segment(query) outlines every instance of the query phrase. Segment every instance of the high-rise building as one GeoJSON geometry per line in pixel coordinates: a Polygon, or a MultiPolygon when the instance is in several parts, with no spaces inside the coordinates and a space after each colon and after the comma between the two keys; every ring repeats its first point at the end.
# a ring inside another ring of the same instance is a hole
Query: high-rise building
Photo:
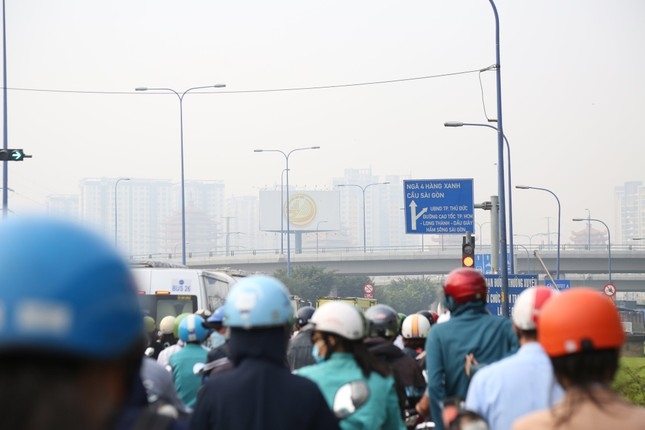
{"type": "MultiPolygon", "coordinates": [[[[92,178],[81,181],[81,196],[80,211],[82,221],[109,237],[125,254],[139,258],[175,257],[181,255],[182,243],[181,220],[181,193],[179,185],[167,180],[141,179],[100,178],[92,178]]],[[[217,247],[217,222],[224,212],[224,185],[216,181],[185,181],[186,233],[186,249],[188,256],[193,253],[206,253],[217,247]]]]}
{"type": "Polygon", "coordinates": [[[46,200],[46,210],[48,214],[70,220],[77,221],[80,219],[79,195],[49,195],[46,200]]]}
{"type": "Polygon", "coordinates": [[[615,218],[619,220],[616,235],[616,243],[620,243],[629,244],[633,238],[645,236],[645,188],[641,181],[624,182],[624,185],[615,187],[615,218]]]}

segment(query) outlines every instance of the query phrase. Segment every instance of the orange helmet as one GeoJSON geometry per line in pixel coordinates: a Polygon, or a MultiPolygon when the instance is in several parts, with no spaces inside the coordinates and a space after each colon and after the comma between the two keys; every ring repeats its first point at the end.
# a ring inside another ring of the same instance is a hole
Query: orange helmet
{"type": "Polygon", "coordinates": [[[538,339],[549,356],[555,357],[592,350],[619,348],[624,342],[625,336],[618,311],[611,299],[590,288],[582,287],[569,290],[553,297],[543,306],[538,325],[538,339]]]}
{"type": "Polygon", "coordinates": [[[463,304],[472,301],[480,300],[483,301],[486,299],[487,289],[485,278],[478,270],[470,268],[459,268],[452,271],[448,274],[443,288],[446,297],[451,297],[456,304],[463,304]]]}

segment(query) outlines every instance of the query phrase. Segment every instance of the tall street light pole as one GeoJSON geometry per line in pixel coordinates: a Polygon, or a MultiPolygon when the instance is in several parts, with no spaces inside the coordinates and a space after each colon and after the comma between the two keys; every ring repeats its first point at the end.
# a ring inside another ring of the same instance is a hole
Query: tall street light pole
{"type": "MultiPolygon", "coordinates": [[[[507,153],[508,173],[507,171],[508,203],[508,214],[509,234],[508,238],[510,247],[509,249],[510,255],[510,267],[511,273],[515,273],[515,266],[513,234],[513,214],[512,191],[511,159],[510,145],[505,135],[502,134],[503,139],[506,146],[507,153]]],[[[488,124],[478,123],[448,122],[444,123],[444,127],[460,127],[464,126],[485,127],[498,131],[497,127],[488,124]]]]}
{"type": "Polygon", "coordinates": [[[274,152],[281,153],[285,159],[285,168],[282,172],[286,172],[286,186],[287,226],[287,277],[290,277],[291,271],[291,256],[290,249],[291,251],[290,240],[290,208],[289,185],[289,158],[291,154],[297,151],[320,149],[320,146],[307,147],[297,148],[287,152],[277,149],[255,149],[254,152],[274,152]]]}
{"type": "Polygon", "coordinates": [[[114,241],[115,247],[117,246],[118,242],[117,236],[118,230],[118,210],[117,187],[120,181],[130,181],[130,178],[123,177],[117,179],[114,186],[114,241]]]}
{"type": "Polygon", "coordinates": [[[340,184],[336,186],[341,187],[355,187],[359,188],[362,192],[362,204],[363,226],[363,252],[366,253],[366,204],[365,193],[368,188],[372,186],[381,185],[385,185],[391,183],[388,181],[384,182],[372,183],[363,186],[356,184],[340,184]]]}
{"type": "Polygon", "coordinates": [[[600,219],[590,218],[582,219],[584,218],[574,218],[573,221],[585,221],[589,222],[594,221],[603,224],[607,231],[608,239],[608,280],[611,285],[612,281],[612,275],[611,270],[612,272],[611,257],[611,237],[610,230],[607,224],[600,219]]]}
{"type": "Polygon", "coordinates": [[[530,189],[544,191],[550,193],[556,200],[558,207],[558,220],[557,243],[557,254],[556,275],[556,279],[560,279],[560,252],[561,230],[561,206],[560,201],[556,194],[552,191],[548,189],[544,188],[523,185],[519,185],[514,188],[521,189],[530,189]]]}
{"type": "Polygon", "coordinates": [[[200,86],[190,88],[181,93],[171,88],[161,87],[157,88],[139,87],[135,88],[135,91],[161,91],[170,92],[176,95],[179,101],[180,137],[180,152],[181,174],[180,186],[181,190],[181,206],[182,252],[182,264],[186,265],[186,233],[185,188],[184,163],[184,144],[183,121],[183,100],[185,95],[189,92],[200,89],[219,88],[224,88],[226,84],[213,84],[215,85],[200,86]]]}

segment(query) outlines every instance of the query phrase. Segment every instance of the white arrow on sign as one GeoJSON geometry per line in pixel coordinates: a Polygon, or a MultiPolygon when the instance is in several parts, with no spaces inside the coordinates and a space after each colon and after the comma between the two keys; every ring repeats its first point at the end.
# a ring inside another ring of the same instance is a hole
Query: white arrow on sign
{"type": "Polygon", "coordinates": [[[423,214],[427,212],[427,208],[424,208],[417,214],[416,210],[417,206],[414,200],[412,200],[409,205],[411,210],[411,229],[413,230],[417,230],[417,226],[416,222],[423,214]]]}

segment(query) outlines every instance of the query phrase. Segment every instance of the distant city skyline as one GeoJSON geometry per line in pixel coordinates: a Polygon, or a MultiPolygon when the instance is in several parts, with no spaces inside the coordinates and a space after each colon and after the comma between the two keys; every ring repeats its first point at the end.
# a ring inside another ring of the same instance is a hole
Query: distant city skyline
{"type": "MultiPolygon", "coordinates": [[[[129,255],[143,256],[152,254],[177,257],[180,253],[178,184],[170,181],[132,178],[120,184],[115,197],[117,178],[84,179],[79,196],[52,196],[48,201],[48,212],[80,221],[93,226],[109,238],[115,238],[119,247],[129,255]],[[115,235],[115,213],[120,227],[115,235]]],[[[362,205],[360,189],[338,185],[390,182],[371,189],[366,198],[366,223],[367,243],[370,249],[376,248],[458,246],[462,235],[422,235],[405,234],[404,212],[402,208],[403,178],[395,176],[375,177],[369,169],[346,169],[345,176],[333,178],[325,190],[337,192],[341,196],[340,209],[340,227],[331,229],[319,220],[309,225],[310,233],[302,233],[294,252],[301,247],[311,253],[314,248],[325,253],[325,248],[362,248],[362,205]]],[[[209,252],[219,255],[257,250],[286,252],[278,231],[261,231],[261,209],[259,196],[241,196],[225,197],[225,184],[217,181],[187,181],[187,248],[189,252],[204,254],[209,252]]],[[[645,226],[629,223],[645,217],[645,189],[640,182],[630,182],[616,188],[616,212],[620,220],[619,226],[612,232],[612,245],[642,245],[632,241],[632,237],[645,236],[645,226]]],[[[603,226],[592,222],[589,226],[585,223],[577,223],[579,229],[561,232],[561,245],[593,246],[607,243],[607,233],[603,226]]],[[[553,222],[543,231],[515,234],[516,255],[529,248],[555,249],[557,231],[553,222]]],[[[491,246],[490,212],[475,208],[475,237],[479,246],[491,246]]],[[[319,192],[293,186],[292,193],[319,192]]],[[[293,233],[299,230],[295,225],[291,229],[293,233]]]]}

